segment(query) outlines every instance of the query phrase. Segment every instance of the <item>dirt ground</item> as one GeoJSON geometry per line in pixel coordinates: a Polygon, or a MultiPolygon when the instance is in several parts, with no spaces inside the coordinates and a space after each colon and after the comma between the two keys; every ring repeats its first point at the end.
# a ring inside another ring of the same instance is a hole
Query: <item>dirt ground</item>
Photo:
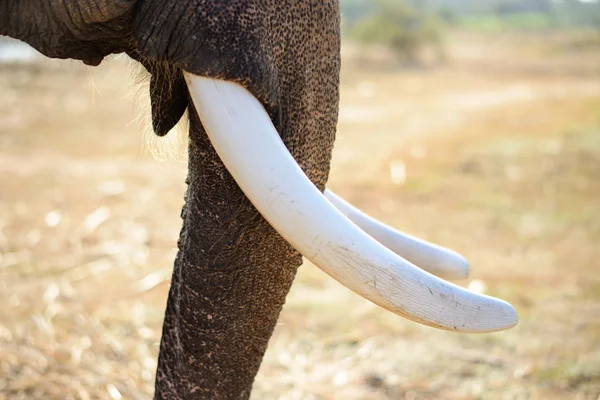
{"type": "MultiPolygon", "coordinates": [[[[367,62],[356,48],[345,46],[340,122],[329,187],[364,210],[393,226],[460,251],[472,262],[470,278],[456,283],[506,299],[518,308],[521,323],[514,329],[496,334],[464,335],[420,326],[382,310],[342,287],[307,262],[300,270],[255,384],[253,399],[599,399],[600,390],[600,48],[570,48],[568,39],[558,36],[491,37],[459,34],[449,37],[448,64],[417,69],[399,69],[386,60],[367,62]]],[[[159,161],[145,146],[128,62],[120,57],[94,69],[71,62],[50,61],[19,66],[0,65],[0,298],[0,399],[150,399],[162,320],[180,222],[179,211],[183,202],[185,155],[159,161]]]]}

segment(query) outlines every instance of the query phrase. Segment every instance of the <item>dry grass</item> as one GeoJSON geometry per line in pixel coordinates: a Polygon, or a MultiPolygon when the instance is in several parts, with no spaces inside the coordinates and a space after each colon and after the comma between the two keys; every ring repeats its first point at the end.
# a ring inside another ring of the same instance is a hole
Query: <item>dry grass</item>
{"type": "MultiPolygon", "coordinates": [[[[595,399],[600,395],[600,218],[600,83],[596,53],[548,51],[551,46],[537,38],[522,40],[462,36],[451,43],[452,64],[431,70],[407,71],[359,67],[348,58],[343,74],[342,107],[330,187],[373,215],[397,227],[461,251],[472,261],[471,278],[459,284],[476,285],[515,304],[520,312],[520,326],[507,332],[487,335],[460,335],[419,326],[384,312],[343,288],[310,265],[304,266],[290,295],[255,386],[254,399],[595,399]]],[[[5,305],[0,311],[0,399],[143,399],[151,397],[162,317],[180,218],[185,164],[155,161],[142,147],[123,63],[116,61],[95,70],[54,62],[17,69],[0,66],[0,291],[5,305]]]]}

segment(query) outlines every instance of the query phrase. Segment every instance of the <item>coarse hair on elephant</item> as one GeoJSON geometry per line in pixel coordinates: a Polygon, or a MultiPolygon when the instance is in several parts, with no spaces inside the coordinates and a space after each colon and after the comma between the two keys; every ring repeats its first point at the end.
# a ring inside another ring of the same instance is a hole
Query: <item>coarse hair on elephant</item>
{"type": "Polygon", "coordinates": [[[515,326],[518,317],[513,307],[501,300],[469,292],[436,276],[466,276],[467,264],[459,254],[394,230],[366,215],[326,189],[338,115],[340,58],[340,9],[338,0],[304,1],[280,0],[0,0],[0,34],[23,40],[48,57],[80,60],[95,67],[109,54],[126,53],[150,72],[150,92],[153,132],[162,137],[189,111],[188,175],[183,220],[164,322],[155,387],[156,399],[247,399],[265,350],[303,255],[357,294],[403,317],[438,328],[466,332],[491,332],[515,326]]]}

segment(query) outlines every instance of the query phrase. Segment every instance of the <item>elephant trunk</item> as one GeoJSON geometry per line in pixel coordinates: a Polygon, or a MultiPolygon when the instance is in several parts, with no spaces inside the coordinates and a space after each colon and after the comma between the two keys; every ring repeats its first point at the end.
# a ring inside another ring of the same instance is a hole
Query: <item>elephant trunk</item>
{"type": "MultiPolygon", "coordinates": [[[[183,224],[164,324],[156,382],[156,398],[246,399],[250,396],[251,387],[288,292],[302,259],[300,255],[258,212],[230,174],[213,147],[193,107],[188,107],[190,118],[189,169],[186,203],[182,214],[183,224]]],[[[252,7],[252,2],[238,1],[226,2],[219,8],[195,8],[196,15],[188,19],[199,22],[188,27],[176,25],[178,31],[166,37],[186,37],[183,47],[188,44],[197,51],[164,55],[175,66],[204,76],[219,77],[243,84],[262,100],[285,145],[313,183],[322,191],[327,181],[338,115],[340,58],[339,3],[333,0],[316,3],[270,3],[278,11],[266,13],[263,7],[252,7]],[[192,35],[179,36],[184,28],[191,28],[192,35]],[[194,56],[191,60],[177,58],[188,53],[194,56]],[[232,30],[231,25],[243,22],[239,30],[232,30]],[[215,20],[223,23],[201,24],[215,20]]],[[[160,42],[147,41],[138,36],[144,54],[150,58],[156,50],[160,54],[160,42]]],[[[144,2],[148,7],[139,8],[139,21],[152,14],[152,2],[144,2]]]]}
{"type": "Polygon", "coordinates": [[[300,255],[263,219],[237,185],[220,160],[204,131],[195,112],[190,109],[190,130],[188,187],[185,205],[182,214],[183,224],[178,245],[179,251],[175,264],[164,323],[156,381],[156,399],[185,398],[244,399],[249,397],[253,381],[301,259],[300,255]]]}

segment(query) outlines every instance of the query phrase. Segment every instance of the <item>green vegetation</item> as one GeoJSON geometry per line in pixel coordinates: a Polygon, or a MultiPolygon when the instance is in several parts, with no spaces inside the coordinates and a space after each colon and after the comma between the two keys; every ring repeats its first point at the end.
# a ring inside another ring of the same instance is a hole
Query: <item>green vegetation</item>
{"type": "Polygon", "coordinates": [[[509,30],[588,28],[600,29],[600,2],[596,1],[565,0],[561,1],[543,0],[489,0],[484,2],[479,0],[387,0],[383,1],[359,0],[341,0],[343,24],[347,35],[351,33],[354,24],[365,18],[371,18],[382,10],[381,3],[386,3],[383,7],[387,10],[393,7],[415,10],[420,14],[434,16],[451,26],[484,32],[499,32],[509,30]]]}
{"type": "Polygon", "coordinates": [[[549,0],[489,0],[485,2],[474,0],[342,0],[342,30],[345,37],[358,43],[383,45],[389,48],[397,59],[404,63],[417,64],[423,61],[423,50],[432,50],[438,61],[445,59],[444,42],[444,32],[450,29],[457,29],[486,34],[532,31],[568,31],[573,38],[573,43],[564,43],[565,49],[580,48],[596,48],[600,42],[600,2],[596,1],[564,0],[560,2],[549,0]]]}
{"type": "Polygon", "coordinates": [[[553,21],[550,16],[539,13],[531,12],[533,13],[526,13],[512,14],[501,16],[497,15],[467,16],[461,18],[456,22],[460,27],[485,33],[495,33],[509,30],[513,30],[549,28],[553,26],[553,21]]]}

